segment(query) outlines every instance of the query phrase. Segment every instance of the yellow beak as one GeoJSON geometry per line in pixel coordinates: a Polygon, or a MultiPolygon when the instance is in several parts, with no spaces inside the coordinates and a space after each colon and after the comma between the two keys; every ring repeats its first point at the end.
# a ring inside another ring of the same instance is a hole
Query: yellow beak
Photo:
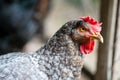
{"type": "Polygon", "coordinates": [[[92,35],[91,34],[90,38],[96,39],[100,41],[102,44],[104,41],[102,35],[100,33],[96,33],[92,35]]]}

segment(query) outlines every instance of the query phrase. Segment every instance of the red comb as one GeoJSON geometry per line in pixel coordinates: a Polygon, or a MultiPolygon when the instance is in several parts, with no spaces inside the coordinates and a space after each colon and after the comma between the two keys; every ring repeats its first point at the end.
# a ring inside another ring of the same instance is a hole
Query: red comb
{"type": "Polygon", "coordinates": [[[85,16],[87,17],[83,17],[80,19],[84,20],[84,21],[89,23],[90,24],[91,24],[92,29],[95,31],[100,32],[101,30],[101,24],[103,23],[100,23],[93,18],[89,17],[91,16],[85,16]]]}

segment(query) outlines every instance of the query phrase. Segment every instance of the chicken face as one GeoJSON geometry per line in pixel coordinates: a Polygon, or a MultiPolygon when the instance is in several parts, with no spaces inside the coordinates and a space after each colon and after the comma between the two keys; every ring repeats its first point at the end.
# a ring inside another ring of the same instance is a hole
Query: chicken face
{"type": "Polygon", "coordinates": [[[103,38],[100,33],[101,29],[101,23],[99,23],[92,18],[88,17],[82,17],[84,18],[80,18],[82,19],[76,23],[76,27],[73,29],[72,30],[72,37],[73,41],[78,43],[80,46],[80,51],[85,54],[87,54],[91,52],[92,50],[93,52],[94,46],[94,39],[96,39],[103,43],[103,38]]]}
{"type": "Polygon", "coordinates": [[[77,24],[77,27],[76,28],[72,30],[72,39],[76,42],[82,43],[88,40],[92,39],[96,39],[100,41],[102,44],[103,42],[103,38],[100,33],[101,32],[95,31],[94,32],[91,26],[92,25],[88,25],[90,24],[83,21],[79,21],[77,24]]]}

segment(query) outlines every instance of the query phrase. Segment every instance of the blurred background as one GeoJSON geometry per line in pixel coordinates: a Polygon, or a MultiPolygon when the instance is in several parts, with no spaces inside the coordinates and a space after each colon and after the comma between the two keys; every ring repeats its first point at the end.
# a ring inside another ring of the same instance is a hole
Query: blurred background
{"type": "MultiPolygon", "coordinates": [[[[118,27],[114,27],[115,25],[118,26],[117,25],[119,21],[118,17],[119,13],[119,0],[114,1],[114,0],[64,0],[1,0],[0,3],[0,55],[16,51],[34,51],[38,50],[41,46],[45,44],[50,37],[65,23],[70,20],[78,19],[83,16],[90,16],[101,22],[103,22],[103,29],[104,29],[102,33],[105,40],[105,44],[103,45],[98,45],[98,41],[97,44],[93,53],[91,54],[86,56],[82,76],[82,80],[93,80],[93,79],[96,73],[96,76],[105,72],[105,76],[104,74],[100,76],[104,78],[98,79],[96,78],[96,80],[111,80],[113,79],[111,77],[110,79],[111,74],[108,74],[108,72],[112,73],[111,69],[114,69],[110,67],[114,65],[113,64],[114,60],[113,57],[115,53],[115,48],[114,50],[113,46],[116,40],[117,29],[118,27]],[[99,60],[99,56],[102,56],[102,57],[105,61],[105,64],[103,60],[102,63],[101,61],[101,57],[99,60]],[[110,41],[106,42],[106,37],[110,41]],[[96,66],[101,65],[102,65],[102,67],[98,67],[96,66]],[[101,72],[103,67],[104,72],[101,72]],[[110,70],[109,72],[108,68],[109,66],[110,70]],[[110,49],[113,50],[109,52],[110,49]],[[110,46],[108,45],[112,43],[110,46]],[[110,62],[108,61],[110,58],[110,62]],[[101,63],[102,64],[99,64],[100,61],[101,63]],[[105,48],[104,49],[104,50],[101,49],[105,48]],[[108,35],[113,35],[111,36],[108,35]]],[[[118,79],[114,79],[113,80],[117,80],[118,79]]]]}

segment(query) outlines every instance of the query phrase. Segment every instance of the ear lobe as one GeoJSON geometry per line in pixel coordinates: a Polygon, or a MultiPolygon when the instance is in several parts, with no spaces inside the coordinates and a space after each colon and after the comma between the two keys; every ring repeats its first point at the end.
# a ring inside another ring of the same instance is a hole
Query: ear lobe
{"type": "Polygon", "coordinates": [[[71,34],[71,36],[72,40],[76,42],[77,40],[78,42],[79,36],[79,35],[75,29],[72,29],[71,34]]]}

